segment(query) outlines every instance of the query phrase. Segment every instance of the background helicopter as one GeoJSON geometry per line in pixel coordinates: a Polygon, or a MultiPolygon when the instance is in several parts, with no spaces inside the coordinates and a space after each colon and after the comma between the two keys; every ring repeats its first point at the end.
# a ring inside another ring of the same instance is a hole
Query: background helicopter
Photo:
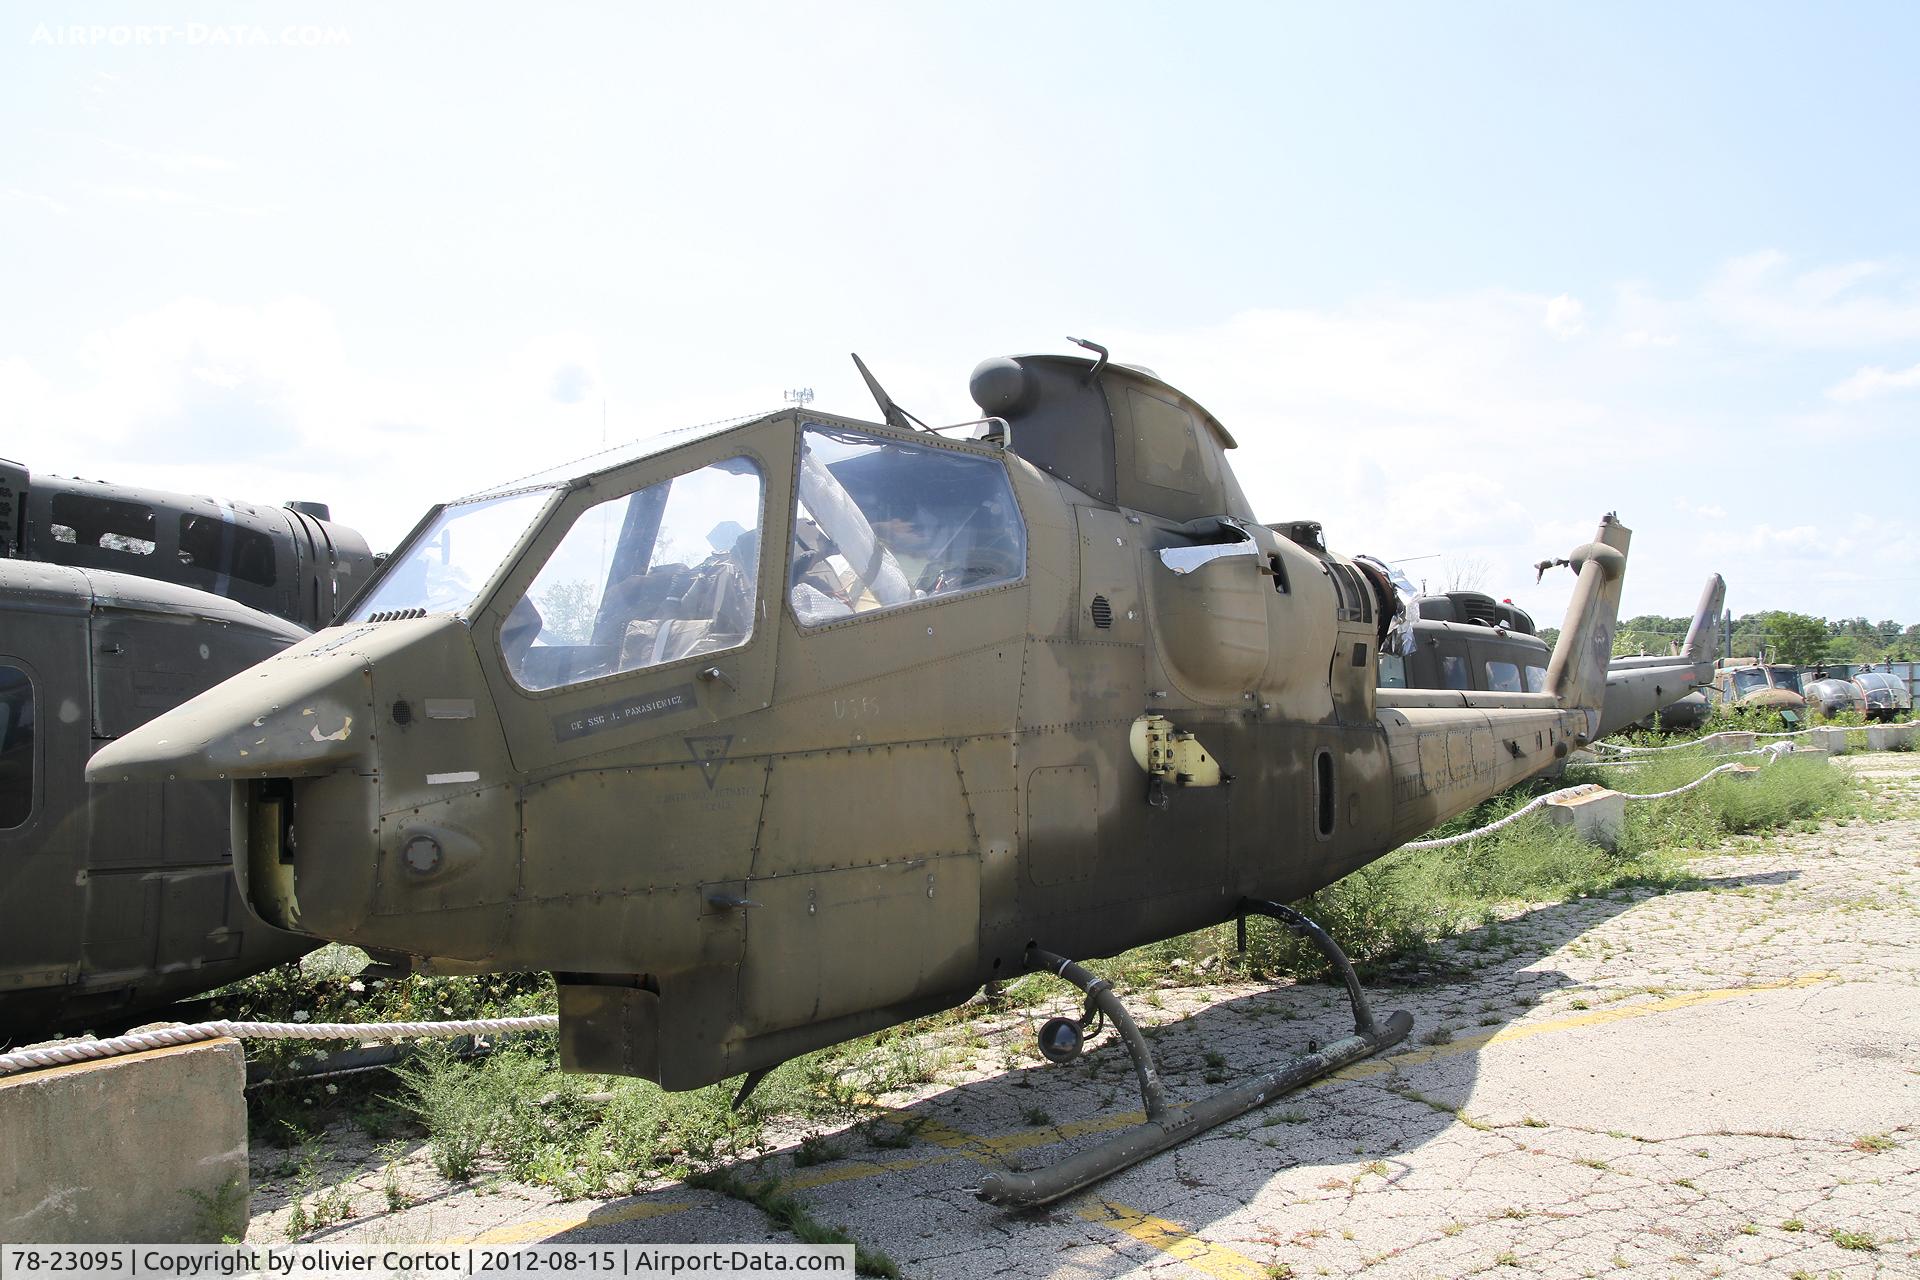
{"type": "Polygon", "coordinates": [[[1097,1007],[1129,1041],[1149,1121],[1040,1174],[996,1174],[982,1194],[1010,1204],[1043,1203],[1407,1034],[1410,1018],[1374,1019],[1338,947],[1281,903],[1298,899],[1562,757],[1597,733],[1629,534],[1611,515],[1570,559],[1579,579],[1541,692],[1376,689],[1376,653],[1392,590],[1325,545],[1317,523],[1259,524],[1227,461],[1227,429],[1175,387],[1098,355],[989,359],[970,386],[987,418],[964,440],[921,428],[874,383],[884,425],[794,410],[655,439],[626,457],[558,470],[433,509],[338,624],[100,749],[87,774],[102,783],[181,776],[232,784],[236,867],[255,910],[282,928],[410,954],[440,972],[549,968],[558,982],[566,1066],[647,1076],[675,1089],[763,1072],[796,1054],[963,1001],[989,979],[1043,967],[1088,990],[1089,1017],[1049,1024],[1046,1048],[1070,1056],[1097,1007]],[[1317,942],[1349,983],[1357,1033],[1209,1100],[1170,1104],[1142,1039],[1110,990],[1067,957],[1102,955],[1254,912],[1276,915],[1317,942]]]}
{"type": "MultiPolygon", "coordinates": [[[[1527,612],[1478,592],[1457,591],[1402,599],[1406,613],[1394,620],[1380,658],[1382,687],[1445,688],[1514,692],[1544,690],[1551,653],[1527,612]]],[[[1606,737],[1671,706],[1677,692],[1705,686],[1714,677],[1716,625],[1725,595],[1725,581],[1717,573],[1708,577],[1684,643],[1673,656],[1615,656],[1609,663],[1598,737],[1606,737]]]]}
{"type": "Polygon", "coordinates": [[[84,781],[85,760],[101,745],[309,634],[307,624],[330,616],[347,583],[364,579],[373,563],[359,534],[326,520],[321,506],[275,508],[59,478],[28,480],[26,468],[4,462],[0,471],[0,657],[0,1038],[27,1038],[126,1020],[301,955],[313,941],[271,928],[247,913],[232,875],[228,788],[218,782],[162,778],[107,789],[84,781]],[[274,606],[278,616],[240,601],[274,606]]]}

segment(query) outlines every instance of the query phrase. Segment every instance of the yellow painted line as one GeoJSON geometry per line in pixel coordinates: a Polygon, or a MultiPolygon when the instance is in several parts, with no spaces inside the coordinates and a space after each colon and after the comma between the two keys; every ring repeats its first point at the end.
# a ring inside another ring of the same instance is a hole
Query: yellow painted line
{"type": "Polygon", "coordinates": [[[1096,1197],[1088,1197],[1075,1206],[1076,1214],[1086,1222],[1111,1228],[1204,1274],[1224,1280],[1265,1280],[1271,1274],[1265,1266],[1238,1252],[1200,1238],[1175,1222],[1146,1214],[1138,1210],[1096,1197]]]}
{"type": "Polygon", "coordinates": [[[1787,980],[1739,987],[1680,993],[1645,1003],[1621,1004],[1534,1023],[1524,1023],[1495,1031],[1463,1036],[1448,1043],[1421,1048],[1384,1059],[1371,1059],[1355,1063],[1316,1082],[1368,1078],[1434,1060],[1475,1052],[1492,1045],[1512,1043],[1541,1035],[1602,1025],[1774,991],[1805,988],[1829,981],[1834,975],[1829,972],[1818,972],[1787,980]]]}
{"type": "Polygon", "coordinates": [[[648,1201],[612,1206],[582,1207],[564,1214],[521,1221],[492,1229],[475,1236],[436,1241],[431,1247],[450,1247],[466,1245],[511,1245],[543,1240],[585,1227],[598,1227],[670,1216],[695,1207],[694,1202],[665,1202],[648,1201]]]}

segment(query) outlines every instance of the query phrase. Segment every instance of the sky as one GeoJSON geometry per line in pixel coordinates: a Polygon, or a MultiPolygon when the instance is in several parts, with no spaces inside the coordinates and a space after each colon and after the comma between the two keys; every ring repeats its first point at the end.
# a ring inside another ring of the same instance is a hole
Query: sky
{"type": "Polygon", "coordinates": [[[1584,541],[1609,509],[1635,530],[1623,612],[1689,614],[1708,571],[1727,575],[1729,608],[1920,621],[1920,517],[1914,499],[1920,405],[1919,9],[1903,4],[957,4],[76,4],[9,0],[0,18],[0,451],[34,469],[260,501],[317,500],[385,548],[432,504],[622,440],[780,405],[786,389],[812,387],[819,410],[877,416],[846,354],[858,350],[898,401],[928,421],[974,418],[966,377],[979,359],[1092,339],[1189,391],[1239,438],[1231,461],[1263,520],[1320,519],[1336,549],[1391,557],[1436,589],[1460,572],[1556,623],[1572,586],[1564,570],[1535,585],[1532,564],[1584,541]]]}

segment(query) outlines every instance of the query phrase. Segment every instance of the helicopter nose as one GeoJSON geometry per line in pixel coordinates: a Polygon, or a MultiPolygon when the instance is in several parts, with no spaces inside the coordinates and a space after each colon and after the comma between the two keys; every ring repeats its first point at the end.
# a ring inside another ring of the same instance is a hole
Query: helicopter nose
{"type": "Polygon", "coordinates": [[[310,776],[351,767],[371,751],[371,696],[368,669],[354,655],[324,649],[322,633],[222,683],[101,748],[88,763],[85,776],[91,782],[310,776]]]}

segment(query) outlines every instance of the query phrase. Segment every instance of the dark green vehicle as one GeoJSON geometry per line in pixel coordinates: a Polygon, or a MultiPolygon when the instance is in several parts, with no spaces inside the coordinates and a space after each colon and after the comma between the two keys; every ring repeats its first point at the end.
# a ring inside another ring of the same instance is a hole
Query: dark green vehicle
{"type": "Polygon", "coordinates": [[[1231,470],[1227,429],[1179,389],[1098,355],[990,359],[971,378],[985,420],[957,433],[922,430],[876,387],[884,423],[793,410],[684,433],[432,509],[342,621],[99,750],[88,776],[106,788],[179,775],[231,788],[237,869],[255,911],[280,928],[410,955],[433,971],[552,970],[559,984],[562,1061],[574,1069],[643,1075],[676,1090],[763,1072],[800,1053],[962,1002],[989,980],[1043,968],[1087,989],[1089,1016],[1049,1022],[1041,1046],[1056,1059],[1076,1053],[1098,1010],[1129,1042],[1148,1121],[1040,1173],[996,1173],[981,1194],[1014,1205],[1046,1202],[1407,1035],[1407,1014],[1375,1019],[1337,946],[1287,904],[1563,757],[1598,733],[1629,534],[1611,515],[1571,558],[1578,584],[1543,686],[1531,693],[1377,688],[1380,616],[1393,602],[1310,521],[1261,524],[1231,470]],[[1075,962],[1253,913],[1273,914],[1316,941],[1350,982],[1356,1034],[1191,1105],[1168,1101],[1146,1045],[1112,991],[1075,962]]]}
{"type": "Polygon", "coordinates": [[[62,1031],[108,1028],[304,953],[314,942],[271,927],[245,910],[231,872],[228,788],[217,780],[161,778],[109,789],[85,782],[84,765],[94,751],[176,705],[298,641],[329,619],[375,565],[362,537],[310,502],[275,507],[55,476],[34,476],[22,465],[0,459],[0,1040],[31,1040],[62,1031]]]}

